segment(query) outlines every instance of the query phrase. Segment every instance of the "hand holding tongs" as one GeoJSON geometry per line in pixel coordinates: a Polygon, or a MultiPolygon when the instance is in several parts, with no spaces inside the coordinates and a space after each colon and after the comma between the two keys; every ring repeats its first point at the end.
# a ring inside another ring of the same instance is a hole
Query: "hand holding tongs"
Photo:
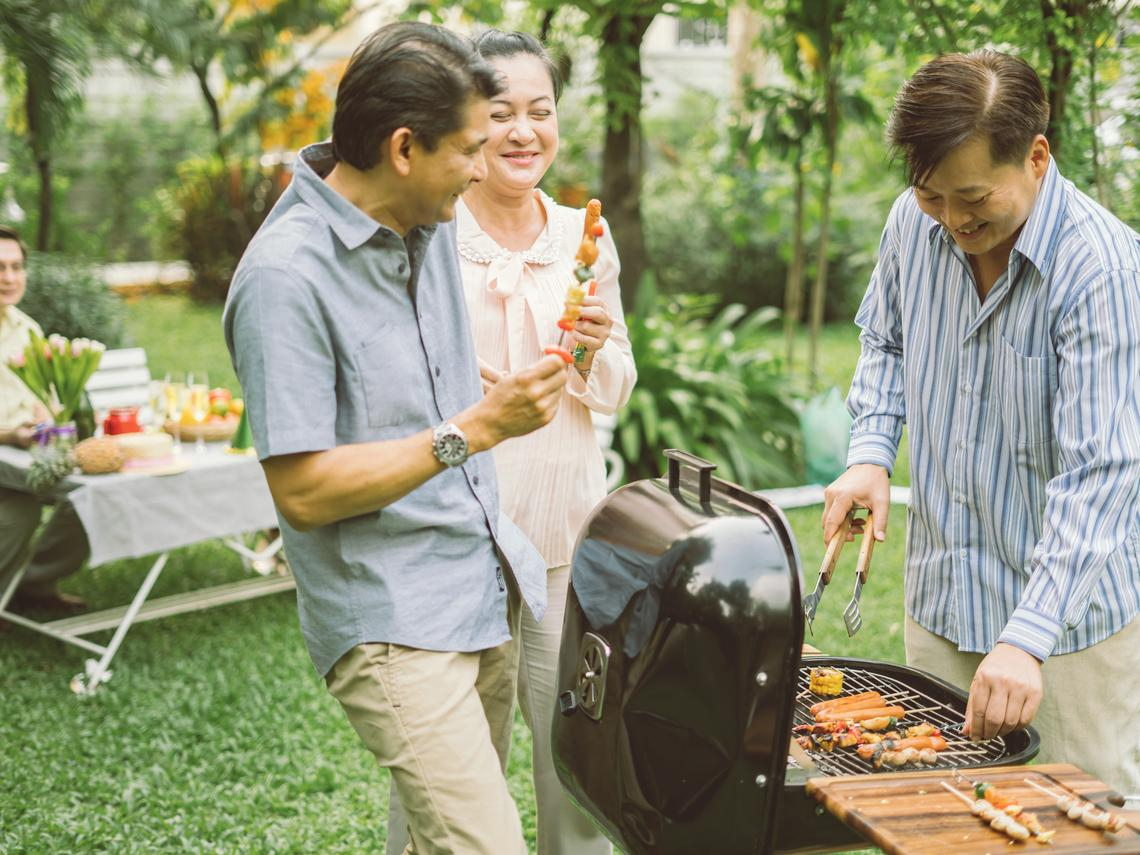
{"type": "Polygon", "coordinates": [[[821,566],[816,586],[813,592],[804,597],[802,603],[805,617],[808,623],[809,631],[812,630],[813,621],[820,601],[825,588],[830,581],[842,549],[846,541],[854,515],[854,509],[847,514],[837,531],[829,542],[821,566]]]}

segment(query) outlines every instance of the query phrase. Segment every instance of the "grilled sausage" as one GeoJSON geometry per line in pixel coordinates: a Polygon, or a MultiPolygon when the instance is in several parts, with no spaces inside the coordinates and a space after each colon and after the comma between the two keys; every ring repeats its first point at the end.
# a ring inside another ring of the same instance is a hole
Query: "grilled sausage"
{"type": "Polygon", "coordinates": [[[842,709],[830,711],[824,710],[816,716],[817,720],[822,721],[852,720],[859,721],[882,717],[902,718],[905,714],[905,710],[900,706],[865,708],[852,710],[842,709]]]}
{"type": "Polygon", "coordinates": [[[879,692],[874,691],[870,691],[819,702],[814,704],[809,708],[810,712],[814,715],[818,712],[825,709],[831,709],[846,706],[854,702],[873,698],[882,701],[882,697],[879,692]]]}
{"type": "Polygon", "coordinates": [[[814,714],[817,721],[821,721],[828,720],[822,717],[830,713],[853,713],[859,710],[866,709],[883,708],[887,702],[880,697],[875,698],[868,698],[855,701],[849,704],[822,710],[814,714]]]}

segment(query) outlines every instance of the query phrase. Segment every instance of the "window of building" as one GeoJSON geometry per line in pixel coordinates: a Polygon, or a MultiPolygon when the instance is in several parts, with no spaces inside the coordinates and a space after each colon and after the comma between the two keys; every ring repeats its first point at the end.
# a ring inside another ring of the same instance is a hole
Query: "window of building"
{"type": "Polygon", "coordinates": [[[714,18],[680,18],[678,22],[677,43],[679,47],[722,47],[727,44],[727,21],[714,18]]]}

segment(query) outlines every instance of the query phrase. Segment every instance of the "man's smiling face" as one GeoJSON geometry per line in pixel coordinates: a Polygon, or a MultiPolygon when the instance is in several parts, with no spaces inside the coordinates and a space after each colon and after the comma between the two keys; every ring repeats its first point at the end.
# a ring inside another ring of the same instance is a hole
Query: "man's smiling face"
{"type": "Polygon", "coordinates": [[[987,139],[975,136],[954,150],[927,176],[915,185],[914,192],[920,208],[946,228],[963,251],[976,256],[1004,252],[1006,258],[1031,212],[1040,183],[1048,163],[1048,147],[1042,136],[1035,140],[1023,161],[1016,163],[993,164],[987,139]]]}

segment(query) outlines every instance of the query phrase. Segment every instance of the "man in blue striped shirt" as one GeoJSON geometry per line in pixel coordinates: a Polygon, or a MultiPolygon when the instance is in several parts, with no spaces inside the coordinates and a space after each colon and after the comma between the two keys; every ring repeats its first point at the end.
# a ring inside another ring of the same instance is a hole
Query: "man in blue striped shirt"
{"type": "Polygon", "coordinates": [[[909,188],[895,201],[882,236],[879,260],[858,314],[862,351],[847,404],[854,418],[847,472],[828,488],[823,523],[828,539],[856,503],[872,509],[876,539],[886,537],[889,480],[904,422],[909,426],[912,498],[907,539],[906,640],[908,662],[971,689],[964,729],[975,739],[991,739],[1033,721],[1042,735],[1042,758],[1075,762],[1120,790],[1140,793],[1140,450],[1140,237],[1060,176],[1044,134],[1050,112],[1040,80],[1026,62],[992,51],[944,56],[925,65],[903,86],[892,113],[887,137],[905,162],[909,188]]]}

